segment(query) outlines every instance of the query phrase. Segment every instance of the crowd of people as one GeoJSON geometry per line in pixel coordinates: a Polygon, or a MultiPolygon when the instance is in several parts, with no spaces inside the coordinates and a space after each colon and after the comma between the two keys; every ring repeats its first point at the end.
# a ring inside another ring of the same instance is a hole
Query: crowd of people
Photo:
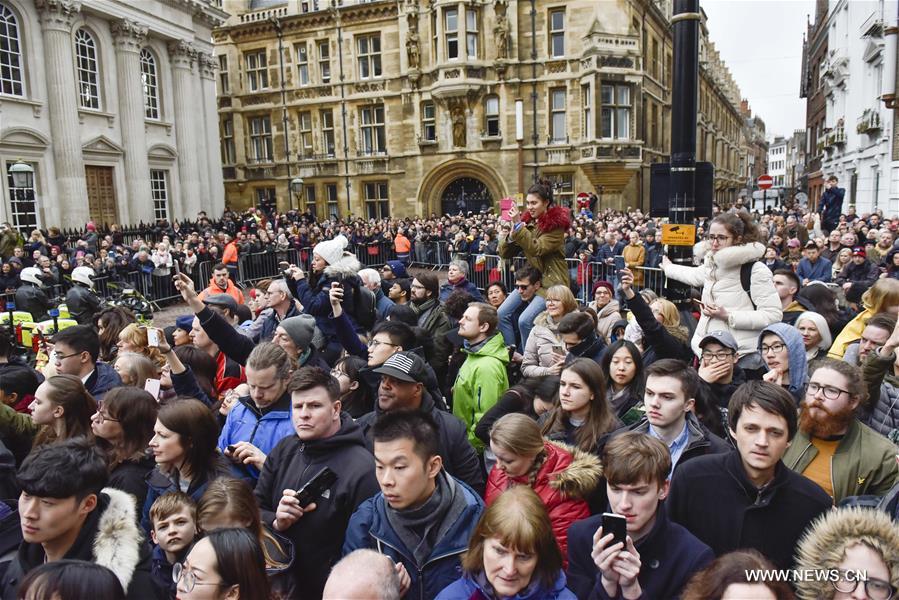
{"type": "Polygon", "coordinates": [[[71,288],[90,298],[92,278],[123,261],[147,259],[172,282],[188,311],[169,328],[144,327],[126,308],[76,301],[79,324],[53,334],[36,366],[23,359],[9,330],[0,341],[0,598],[430,599],[857,598],[888,600],[899,592],[899,248],[899,217],[854,214],[832,180],[819,213],[790,210],[751,213],[740,203],[699,222],[693,261],[669,260],[659,238],[660,220],[636,210],[595,212],[588,199],[573,209],[555,204],[551,187],[539,182],[528,189],[526,203],[495,214],[317,223],[307,214],[228,213],[219,221],[157,227],[154,248],[88,229],[80,239],[35,231],[25,245],[8,226],[0,234],[6,289],[34,296],[62,266],[82,268],[71,288]],[[241,254],[267,251],[285,253],[277,278],[237,282],[235,264],[241,254]],[[489,279],[480,287],[469,276],[483,254],[519,260],[512,285],[489,279]],[[692,304],[674,304],[648,279],[648,268],[692,289],[692,304]],[[439,271],[413,268],[437,243],[444,243],[451,259],[445,281],[439,271]],[[365,269],[354,249],[388,243],[391,259],[365,269]],[[189,276],[200,259],[212,262],[208,286],[189,276]],[[289,249],[308,250],[307,260],[290,261],[289,249]]]}

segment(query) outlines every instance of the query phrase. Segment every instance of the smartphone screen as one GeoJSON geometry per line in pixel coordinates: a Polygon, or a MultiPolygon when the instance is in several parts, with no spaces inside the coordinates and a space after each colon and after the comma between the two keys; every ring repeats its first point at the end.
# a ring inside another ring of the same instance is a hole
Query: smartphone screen
{"type": "Polygon", "coordinates": [[[614,256],[614,267],[616,271],[620,271],[626,268],[625,262],[623,256],[614,256]]]}
{"type": "Polygon", "coordinates": [[[153,398],[158,400],[161,387],[161,383],[159,379],[147,379],[145,383],[145,391],[149,392],[153,397],[153,398]]]}
{"type": "Polygon", "coordinates": [[[612,513],[602,513],[602,520],[603,536],[613,533],[613,538],[609,545],[613,545],[619,542],[626,544],[626,528],[627,522],[624,516],[612,513]]]}
{"type": "Polygon", "coordinates": [[[147,328],[148,345],[152,347],[159,347],[159,331],[153,328],[147,328]]]}

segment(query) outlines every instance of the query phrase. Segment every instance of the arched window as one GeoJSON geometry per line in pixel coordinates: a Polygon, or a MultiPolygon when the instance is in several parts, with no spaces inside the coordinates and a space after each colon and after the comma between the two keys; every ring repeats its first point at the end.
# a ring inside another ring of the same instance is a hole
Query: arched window
{"type": "Polygon", "coordinates": [[[75,36],[75,49],[77,70],[79,103],[82,108],[99,110],[100,106],[99,93],[99,69],[96,44],[92,36],[84,29],[79,29],[75,36]]]}
{"type": "Polygon", "coordinates": [[[18,22],[15,15],[7,6],[0,4],[0,93],[19,96],[24,96],[21,44],[18,22]]]}
{"type": "Polygon", "coordinates": [[[145,118],[157,120],[160,118],[159,101],[159,90],[157,72],[156,61],[152,53],[147,49],[143,49],[140,54],[141,76],[144,90],[145,108],[145,118]]]}

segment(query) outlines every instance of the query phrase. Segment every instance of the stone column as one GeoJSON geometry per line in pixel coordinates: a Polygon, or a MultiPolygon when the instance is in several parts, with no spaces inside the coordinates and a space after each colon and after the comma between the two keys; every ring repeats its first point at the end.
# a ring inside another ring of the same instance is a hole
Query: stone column
{"type": "Polygon", "coordinates": [[[195,145],[198,162],[198,179],[200,192],[201,204],[208,207],[211,203],[209,169],[206,129],[207,125],[206,118],[207,99],[204,94],[204,82],[206,77],[215,77],[206,66],[205,54],[196,48],[195,60],[196,66],[192,82],[194,90],[195,105],[193,125],[195,129],[194,134],[195,145]]]}
{"type": "Polygon", "coordinates": [[[193,80],[193,64],[196,58],[196,49],[189,43],[183,40],[169,43],[168,48],[172,66],[174,109],[174,119],[178,157],[180,189],[180,212],[172,216],[179,219],[195,219],[200,209],[200,179],[196,130],[195,122],[197,118],[195,88],[193,80]]]}
{"type": "Polygon", "coordinates": [[[77,95],[71,30],[75,17],[81,10],[81,2],[77,0],[37,0],[35,4],[39,12],[43,38],[44,58],[56,185],[55,211],[58,221],[51,224],[63,227],[82,227],[89,219],[89,208],[76,99],[77,95]]]}
{"type": "Polygon", "coordinates": [[[219,123],[215,80],[215,76],[218,66],[216,57],[212,54],[202,53],[200,57],[200,67],[203,108],[205,123],[203,142],[207,159],[209,194],[208,202],[211,210],[210,214],[219,215],[223,213],[225,204],[223,177],[221,159],[219,133],[219,123]]]}
{"type": "Polygon", "coordinates": [[[121,204],[129,214],[120,216],[124,222],[153,222],[154,214],[150,186],[145,123],[145,103],[140,64],[140,52],[143,47],[148,28],[128,19],[113,23],[111,30],[115,40],[118,87],[118,106],[123,146],[125,151],[124,164],[128,195],[127,201],[121,204]]]}

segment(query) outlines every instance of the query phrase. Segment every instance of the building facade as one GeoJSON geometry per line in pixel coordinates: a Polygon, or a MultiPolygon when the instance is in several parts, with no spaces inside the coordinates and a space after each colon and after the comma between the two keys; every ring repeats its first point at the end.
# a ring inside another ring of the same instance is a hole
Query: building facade
{"type": "Polygon", "coordinates": [[[806,155],[807,133],[804,129],[794,130],[793,135],[787,140],[786,157],[786,164],[784,178],[784,195],[786,201],[790,201],[797,193],[802,192],[806,193],[806,187],[805,166],[807,159],[806,155]]]}
{"type": "Polygon", "coordinates": [[[223,206],[223,184],[219,156],[211,30],[227,16],[209,0],[82,0],[0,0],[0,163],[6,172],[19,159],[34,168],[33,186],[15,189],[11,176],[3,177],[0,218],[23,230],[47,226],[82,227],[88,220],[108,224],[194,217],[199,210],[220,211],[223,206]]]}
{"type": "Polygon", "coordinates": [[[773,188],[784,188],[787,169],[787,150],[788,140],[782,136],[776,136],[770,145],[768,157],[768,174],[773,178],[773,188]]]}
{"type": "Polygon", "coordinates": [[[827,51],[818,68],[825,101],[824,127],[817,135],[817,149],[822,153],[821,170],[824,176],[835,175],[846,190],[847,204],[853,204],[859,214],[881,209],[888,214],[899,213],[899,164],[894,153],[895,111],[884,107],[882,96],[895,91],[895,45],[886,53],[885,29],[896,24],[898,2],[892,0],[852,1],[834,0],[829,3],[827,16],[822,24],[827,36],[827,51]]]}
{"type": "Polygon", "coordinates": [[[828,29],[827,24],[828,0],[816,0],[815,21],[808,23],[803,43],[802,58],[802,76],[800,86],[800,97],[806,98],[806,158],[805,175],[809,206],[816,207],[824,190],[825,175],[822,169],[822,163],[824,156],[824,143],[826,139],[826,97],[821,68],[828,54],[828,29]]]}
{"type": "Polygon", "coordinates": [[[745,185],[747,192],[753,190],[759,177],[767,173],[768,169],[767,159],[769,146],[766,137],[766,127],[764,121],[759,116],[753,116],[748,100],[743,99],[741,103],[741,114],[744,120],[744,142],[745,148],[743,152],[746,157],[744,177],[746,181],[745,185]]]}
{"type": "MultiPolygon", "coordinates": [[[[668,160],[673,49],[670,31],[671,2],[642,0],[537,0],[533,16],[530,2],[519,0],[460,1],[447,0],[279,2],[275,0],[224,0],[230,19],[214,33],[220,71],[218,76],[221,149],[227,201],[235,209],[274,199],[280,208],[314,209],[317,215],[402,216],[492,208],[499,199],[524,191],[536,176],[550,178],[561,203],[570,202],[579,191],[596,191],[602,207],[649,206],[649,165],[668,160]]],[[[700,84],[708,97],[702,119],[703,155],[721,163],[722,194],[740,188],[739,116],[731,121],[732,98],[740,99],[735,86],[720,92],[726,69],[711,51],[700,84]]]]}

